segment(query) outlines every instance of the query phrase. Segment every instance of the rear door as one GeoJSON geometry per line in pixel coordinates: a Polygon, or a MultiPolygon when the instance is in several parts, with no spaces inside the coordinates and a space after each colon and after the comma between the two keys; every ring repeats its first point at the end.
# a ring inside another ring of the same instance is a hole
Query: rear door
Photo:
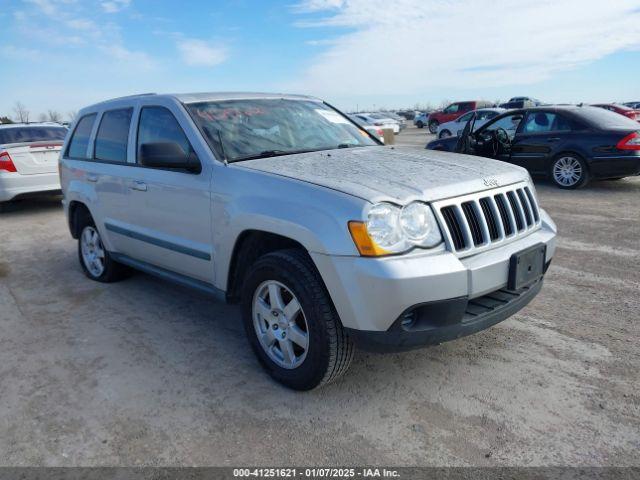
{"type": "Polygon", "coordinates": [[[514,139],[511,150],[511,163],[527,168],[531,172],[540,174],[546,172],[548,163],[555,153],[560,151],[567,142],[571,140],[573,131],[571,119],[558,112],[535,110],[527,113],[514,139]]]}
{"type": "Polygon", "coordinates": [[[25,127],[14,127],[3,129],[0,133],[0,142],[3,146],[3,150],[9,153],[18,173],[22,175],[30,175],[52,173],[56,173],[58,168],[58,161],[63,142],[67,132],[67,128],[54,126],[27,126],[25,127]]]}

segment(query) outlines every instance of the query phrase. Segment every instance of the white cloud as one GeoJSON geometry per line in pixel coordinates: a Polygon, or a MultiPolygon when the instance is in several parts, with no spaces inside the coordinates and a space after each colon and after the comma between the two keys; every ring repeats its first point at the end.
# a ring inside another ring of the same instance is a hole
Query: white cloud
{"type": "Polygon", "coordinates": [[[131,0],[110,0],[108,1],[101,1],[101,5],[103,9],[106,13],[116,13],[126,8],[131,4],[131,0]]]}
{"type": "Polygon", "coordinates": [[[330,39],[337,42],[316,58],[300,80],[291,87],[320,94],[376,94],[391,93],[420,94],[430,87],[475,88],[534,83],[547,78],[556,72],[594,61],[619,50],[637,48],[640,44],[640,2],[636,0],[618,0],[607,2],[599,0],[461,0],[455,1],[425,0],[309,0],[296,5],[296,11],[303,14],[300,25],[308,27],[346,27],[350,32],[330,39]]]}
{"type": "Polygon", "coordinates": [[[204,41],[196,39],[188,39],[182,38],[178,40],[176,45],[185,64],[192,66],[212,67],[224,62],[227,58],[227,52],[225,47],[221,46],[212,45],[204,41]]]}

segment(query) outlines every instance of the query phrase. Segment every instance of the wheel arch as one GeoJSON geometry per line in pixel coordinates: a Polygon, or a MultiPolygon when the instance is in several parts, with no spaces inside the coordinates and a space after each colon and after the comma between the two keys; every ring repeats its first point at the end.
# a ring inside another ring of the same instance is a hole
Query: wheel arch
{"type": "Polygon", "coordinates": [[[80,235],[80,223],[81,215],[85,214],[93,218],[93,217],[87,205],[79,200],[74,200],[69,203],[68,212],[68,224],[71,235],[74,239],[78,239],[80,235]]]}
{"type": "Polygon", "coordinates": [[[238,303],[242,284],[244,277],[251,266],[257,259],[266,254],[282,250],[293,249],[301,251],[308,255],[308,251],[301,243],[294,239],[283,235],[263,230],[249,229],[240,233],[237,238],[233,247],[227,275],[227,279],[226,298],[229,303],[238,303]]]}

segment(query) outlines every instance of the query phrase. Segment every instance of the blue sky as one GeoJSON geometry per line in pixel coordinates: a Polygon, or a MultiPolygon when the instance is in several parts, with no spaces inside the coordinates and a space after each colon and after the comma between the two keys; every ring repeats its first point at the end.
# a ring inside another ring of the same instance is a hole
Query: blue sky
{"type": "Polygon", "coordinates": [[[311,0],[267,1],[233,0],[172,2],[155,0],[0,0],[0,115],[12,115],[15,102],[20,100],[32,112],[32,119],[52,108],[64,114],[103,99],[140,92],[175,92],[228,90],[283,91],[318,95],[345,109],[383,107],[410,107],[418,103],[439,105],[444,100],[482,98],[494,100],[527,94],[551,102],[640,101],[640,0],[438,0],[311,0]]]}

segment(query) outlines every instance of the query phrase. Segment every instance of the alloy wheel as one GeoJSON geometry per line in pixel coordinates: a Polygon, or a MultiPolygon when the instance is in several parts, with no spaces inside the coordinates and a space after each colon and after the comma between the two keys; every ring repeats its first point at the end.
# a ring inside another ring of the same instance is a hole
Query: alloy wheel
{"type": "Polygon", "coordinates": [[[577,158],[569,156],[561,157],[554,163],[553,170],[553,176],[555,181],[560,185],[567,187],[571,187],[579,183],[583,175],[583,168],[580,162],[577,158]]]}
{"type": "Polygon", "coordinates": [[[105,251],[99,234],[95,227],[91,226],[88,226],[83,229],[81,236],[81,253],[84,264],[88,271],[95,277],[99,277],[104,273],[105,267],[105,251]]]}
{"type": "Polygon", "coordinates": [[[305,315],[298,300],[291,290],[281,283],[273,280],[267,280],[259,285],[254,294],[252,306],[253,325],[260,345],[271,360],[279,366],[286,369],[295,369],[303,363],[306,357],[309,346],[309,330],[305,315]]]}

